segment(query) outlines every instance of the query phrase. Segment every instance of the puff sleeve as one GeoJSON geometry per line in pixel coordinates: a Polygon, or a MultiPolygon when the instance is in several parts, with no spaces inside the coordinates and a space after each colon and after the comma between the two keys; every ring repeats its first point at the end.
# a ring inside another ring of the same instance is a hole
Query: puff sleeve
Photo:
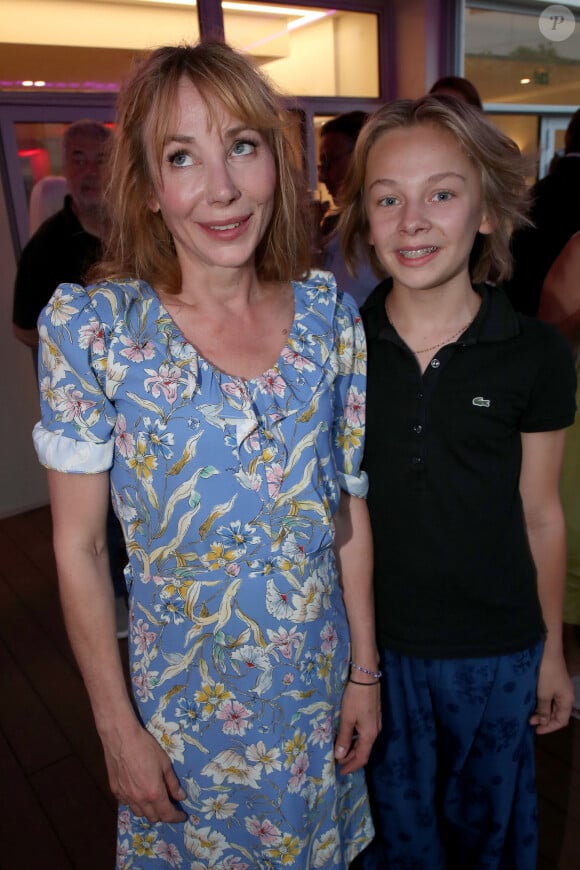
{"type": "Polygon", "coordinates": [[[97,473],[110,469],[113,459],[115,412],[113,401],[115,380],[108,368],[108,346],[113,322],[118,306],[118,300],[112,288],[87,288],[74,284],[60,284],[39,317],[39,380],[41,419],[34,428],[33,439],[40,463],[52,470],[74,473],[97,473]]]}

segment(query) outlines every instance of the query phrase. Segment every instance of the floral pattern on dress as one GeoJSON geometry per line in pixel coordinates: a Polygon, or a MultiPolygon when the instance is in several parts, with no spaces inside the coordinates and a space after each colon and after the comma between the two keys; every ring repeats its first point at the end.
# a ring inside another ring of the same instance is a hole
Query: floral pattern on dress
{"type": "Polygon", "coordinates": [[[152,867],[234,870],[254,868],[345,868],[373,836],[363,772],[341,776],[334,761],[333,746],[349,658],[348,628],[333,551],[334,517],[342,489],[360,497],[366,495],[366,479],[360,468],[363,444],[366,362],[363,330],[354,301],[339,295],[330,273],[312,273],[306,281],[293,283],[296,317],[277,364],[257,378],[247,380],[218,371],[189,344],[148,284],[141,281],[59,286],[39,320],[42,420],[34,430],[40,461],[57,470],[86,474],[110,469],[114,506],[123,526],[129,559],[126,575],[130,604],[130,679],[141,720],[170,757],[187,797],[180,803],[188,819],[182,825],[151,824],[120,806],[117,863],[119,870],[145,870],[152,867]]]}

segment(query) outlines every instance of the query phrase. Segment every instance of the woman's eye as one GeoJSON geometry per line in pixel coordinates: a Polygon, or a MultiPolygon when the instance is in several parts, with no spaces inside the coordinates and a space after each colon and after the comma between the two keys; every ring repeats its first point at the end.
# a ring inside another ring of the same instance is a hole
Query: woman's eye
{"type": "Polygon", "coordinates": [[[179,151],[168,155],[167,159],[170,164],[177,167],[182,167],[192,165],[193,161],[191,157],[187,152],[183,151],[179,151]]]}
{"type": "Polygon", "coordinates": [[[239,140],[234,143],[231,150],[233,155],[238,156],[244,156],[253,153],[256,149],[258,143],[248,140],[239,140]]]}
{"type": "Polygon", "coordinates": [[[439,191],[434,195],[433,199],[438,202],[443,202],[451,200],[453,198],[453,194],[449,191],[439,191]]]}

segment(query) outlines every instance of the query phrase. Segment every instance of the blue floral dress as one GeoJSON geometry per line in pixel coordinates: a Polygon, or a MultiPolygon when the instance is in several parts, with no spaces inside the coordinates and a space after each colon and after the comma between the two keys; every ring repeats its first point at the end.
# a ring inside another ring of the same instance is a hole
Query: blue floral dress
{"type": "Polygon", "coordinates": [[[130,674],[135,700],[145,726],[168,753],[187,796],[180,804],[188,819],[182,824],[151,824],[119,807],[117,867],[240,870],[252,868],[345,868],[373,836],[363,772],[341,777],[333,758],[333,745],[349,658],[349,634],[333,552],[333,519],[342,489],[360,497],[366,495],[366,478],[360,467],[363,439],[366,362],[363,332],[355,303],[337,292],[332,274],[319,272],[294,285],[295,315],[289,338],[274,368],[249,381],[214,369],[186,340],[149,285],[141,281],[59,286],[39,320],[42,419],[33,434],[40,459],[48,468],[75,473],[110,472],[114,505],[124,528],[129,560],[126,575],[130,604],[130,674]]]}

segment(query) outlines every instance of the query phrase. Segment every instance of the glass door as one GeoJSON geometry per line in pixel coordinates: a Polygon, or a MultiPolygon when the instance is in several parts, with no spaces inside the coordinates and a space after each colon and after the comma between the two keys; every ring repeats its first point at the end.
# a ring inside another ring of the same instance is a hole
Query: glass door
{"type": "Polygon", "coordinates": [[[553,160],[563,155],[564,151],[564,142],[566,129],[571,119],[571,115],[541,117],[540,122],[540,148],[538,178],[541,178],[548,174],[553,160]]]}
{"type": "Polygon", "coordinates": [[[60,141],[66,126],[76,120],[89,119],[112,123],[114,119],[114,102],[112,96],[80,94],[76,96],[45,95],[28,99],[28,94],[0,94],[0,168],[7,196],[8,214],[14,247],[18,257],[29,236],[29,200],[33,185],[46,175],[61,175],[60,141]]]}

